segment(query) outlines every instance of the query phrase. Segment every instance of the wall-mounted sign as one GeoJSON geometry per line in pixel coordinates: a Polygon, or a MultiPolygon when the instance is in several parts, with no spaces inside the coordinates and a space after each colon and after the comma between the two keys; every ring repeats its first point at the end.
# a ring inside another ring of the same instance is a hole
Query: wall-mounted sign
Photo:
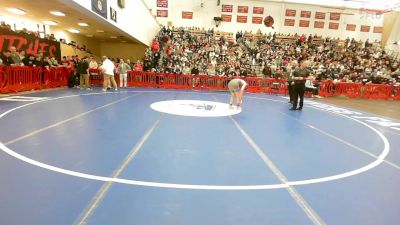
{"type": "Polygon", "coordinates": [[[91,0],[92,4],[92,11],[93,11],[100,15],[106,19],[107,19],[107,0],[91,0]]]}
{"type": "Polygon", "coordinates": [[[340,20],[340,15],[342,14],[338,13],[330,13],[330,20],[340,20]]]}
{"type": "Polygon", "coordinates": [[[349,31],[355,31],[356,29],[356,25],[354,24],[347,24],[346,26],[346,30],[349,31]]]}
{"type": "Polygon", "coordinates": [[[374,33],[382,33],[383,29],[383,27],[374,27],[373,32],[374,33]]]}
{"type": "Polygon", "coordinates": [[[295,20],[293,19],[285,19],[284,24],[284,26],[294,26],[295,24],[295,20]]]}
{"type": "Polygon", "coordinates": [[[221,21],[224,22],[231,22],[232,18],[232,15],[226,15],[222,14],[221,17],[221,21]]]}
{"type": "Polygon", "coordinates": [[[314,24],[314,28],[323,29],[324,27],[324,23],[326,22],[320,21],[315,21],[314,24]]]}
{"type": "Polygon", "coordinates": [[[232,12],[233,10],[233,5],[229,5],[223,4],[222,7],[222,12],[232,12]]]}
{"type": "Polygon", "coordinates": [[[117,13],[115,9],[114,11],[114,9],[110,7],[110,16],[111,20],[114,20],[112,21],[117,22],[117,13]]]}
{"type": "Polygon", "coordinates": [[[362,25],[361,24],[360,31],[363,32],[369,32],[370,30],[370,26],[362,25]]]}
{"type": "Polygon", "coordinates": [[[54,57],[58,60],[61,60],[60,42],[47,40],[48,39],[38,38],[32,35],[26,35],[21,33],[17,33],[8,31],[0,30],[0,51],[2,52],[6,50],[10,49],[11,46],[15,46],[18,52],[24,51],[28,54],[36,55],[40,53],[44,56],[54,57]]]}
{"type": "Polygon", "coordinates": [[[237,22],[240,23],[247,23],[247,16],[237,16],[237,22]]]}
{"type": "Polygon", "coordinates": [[[185,19],[193,19],[193,12],[182,11],[182,18],[185,19]]]}
{"type": "Polygon", "coordinates": [[[238,13],[248,13],[248,6],[238,6],[238,13]]]}
{"type": "Polygon", "coordinates": [[[311,16],[311,11],[304,11],[302,10],[300,14],[300,17],[306,18],[310,18],[311,16]]]}
{"type": "Polygon", "coordinates": [[[253,7],[253,14],[264,14],[264,7],[253,7]]]}
{"type": "Polygon", "coordinates": [[[296,10],[286,9],[286,13],[285,14],[286,16],[295,17],[296,15],[296,10]]]}
{"type": "Polygon", "coordinates": [[[310,21],[306,20],[300,20],[299,23],[299,27],[309,27],[310,21]]]}
{"type": "Polygon", "coordinates": [[[320,12],[316,12],[315,15],[315,19],[325,19],[326,13],[320,12]]]}
{"type": "Polygon", "coordinates": [[[157,17],[168,17],[168,10],[157,10],[157,17]]]}
{"type": "Polygon", "coordinates": [[[262,24],[263,18],[261,17],[252,17],[252,23],[255,24],[262,24]]]}
{"type": "Polygon", "coordinates": [[[168,0],[157,0],[157,7],[164,8],[168,8],[168,0]]]}
{"type": "Polygon", "coordinates": [[[329,29],[338,30],[339,28],[339,23],[330,22],[329,25],[329,29]]]}

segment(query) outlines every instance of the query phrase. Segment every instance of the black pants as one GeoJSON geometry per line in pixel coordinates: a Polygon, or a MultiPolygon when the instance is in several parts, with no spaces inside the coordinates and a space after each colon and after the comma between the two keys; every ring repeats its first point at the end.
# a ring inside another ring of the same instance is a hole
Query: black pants
{"type": "Polygon", "coordinates": [[[298,100],[299,96],[300,97],[299,108],[301,108],[303,107],[303,103],[305,90],[305,84],[295,84],[293,87],[293,108],[297,108],[298,100]]]}
{"type": "Polygon", "coordinates": [[[291,82],[288,82],[287,89],[288,87],[288,92],[290,100],[290,102],[294,103],[293,102],[293,93],[294,85],[291,84],[291,82]]]}

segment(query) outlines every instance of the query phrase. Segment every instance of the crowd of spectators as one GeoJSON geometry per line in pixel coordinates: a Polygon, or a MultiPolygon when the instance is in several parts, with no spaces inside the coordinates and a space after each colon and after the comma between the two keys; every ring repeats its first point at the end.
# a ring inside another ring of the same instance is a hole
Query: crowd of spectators
{"type": "Polygon", "coordinates": [[[310,61],[309,69],[316,80],[324,80],[328,79],[336,81],[349,82],[394,84],[400,82],[399,60],[392,57],[383,50],[378,42],[371,43],[367,40],[363,42],[348,38],[343,40],[302,35],[263,34],[259,31],[255,35],[248,32],[237,32],[234,38],[230,35],[222,35],[212,29],[207,30],[196,28],[174,28],[164,27],[155,38],[151,47],[147,49],[144,60],[144,70],[162,73],[189,74],[200,74],[224,76],[240,76],[245,77],[258,75],[256,68],[261,69],[263,77],[288,78],[301,61],[306,60],[310,61]]]}
{"type": "MultiPolygon", "coordinates": [[[[0,31],[3,33],[12,33],[25,35],[30,36],[37,38],[40,38],[39,32],[36,32],[30,31],[25,28],[21,29],[23,30],[15,31],[12,29],[10,24],[7,24],[3,21],[1,21],[0,24],[0,31]]],[[[46,34],[45,36],[44,34],[44,39],[53,41],[57,41],[56,36],[55,38],[54,34],[46,34]]]]}
{"type": "MultiPolygon", "coordinates": [[[[128,59],[123,62],[118,58],[110,59],[117,67],[120,63],[126,63],[130,69],[138,71],[151,71],[159,73],[190,74],[202,74],[212,76],[234,76],[249,77],[262,76],[266,78],[283,78],[290,79],[291,74],[301,61],[306,60],[310,61],[309,69],[316,80],[331,80],[345,82],[388,84],[396,84],[400,83],[399,59],[393,58],[384,51],[377,42],[371,43],[367,40],[363,42],[348,38],[343,40],[307,35],[262,34],[260,31],[254,34],[250,32],[238,32],[234,35],[230,33],[217,32],[212,29],[207,30],[196,28],[175,28],[163,27],[154,39],[152,45],[146,50],[144,58],[134,63],[128,59]]],[[[64,56],[60,62],[53,57],[39,55],[26,55],[24,51],[17,52],[14,45],[9,50],[3,51],[0,58],[0,65],[13,66],[37,66],[46,68],[63,66],[70,68],[71,72],[77,68],[81,60],[78,56],[64,56]]],[[[99,68],[101,61],[94,66],[94,58],[90,56],[91,68],[99,68]]],[[[10,26],[2,22],[0,29],[11,30],[10,26]]],[[[31,35],[38,35],[34,31],[31,35]]],[[[47,38],[54,39],[51,35],[47,38]]],[[[21,32],[29,32],[23,29],[21,32]]]]}

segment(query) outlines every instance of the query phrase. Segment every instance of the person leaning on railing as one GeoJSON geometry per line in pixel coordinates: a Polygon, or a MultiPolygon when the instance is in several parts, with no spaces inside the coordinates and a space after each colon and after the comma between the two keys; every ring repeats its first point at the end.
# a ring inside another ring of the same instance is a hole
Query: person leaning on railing
{"type": "Polygon", "coordinates": [[[5,50],[1,55],[2,64],[5,66],[13,66],[14,64],[14,62],[11,56],[11,52],[9,50],[5,50]]]}
{"type": "Polygon", "coordinates": [[[21,65],[22,61],[19,54],[16,50],[16,47],[15,46],[11,46],[10,49],[10,56],[12,60],[14,65],[19,66],[21,65]]]}

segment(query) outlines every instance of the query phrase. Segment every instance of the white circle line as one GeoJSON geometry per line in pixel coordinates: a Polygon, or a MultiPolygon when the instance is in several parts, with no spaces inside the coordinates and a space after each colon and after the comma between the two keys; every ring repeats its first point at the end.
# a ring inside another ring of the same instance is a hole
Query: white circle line
{"type": "MultiPolygon", "coordinates": [[[[203,185],[181,184],[169,183],[151,182],[125,179],[100,176],[65,169],[40,162],[22,155],[12,150],[0,142],[0,149],[6,153],[24,162],[49,170],[68,175],[87,179],[133,185],[167,188],[184,189],[207,190],[259,190],[272,189],[287,188],[290,186],[312,184],[336,180],[356,175],[367,171],[377,166],[382,163],[385,157],[389,154],[390,146],[386,137],[376,129],[365,123],[356,119],[345,115],[340,114],[338,115],[342,116],[362,124],[373,130],[384,142],[384,149],[375,161],[361,168],[332,176],[304,180],[290,181],[285,184],[250,185],[246,185],[236,186],[232,185],[228,186],[222,185],[203,185]]],[[[1,114],[0,119],[9,113],[16,110],[33,104],[66,98],[81,96],[101,94],[123,93],[136,92],[154,93],[167,92],[175,92],[173,91],[127,91],[123,92],[115,92],[91,93],[58,97],[26,104],[9,110],[1,114]]],[[[269,101],[282,102],[284,101],[255,97],[247,97],[249,98],[260,99],[269,101]]],[[[183,93],[209,94],[210,93],[188,92],[183,93]]],[[[327,111],[313,106],[310,107],[323,111],[327,111]]],[[[334,112],[330,112],[337,115],[339,113],[334,112]]]]}

